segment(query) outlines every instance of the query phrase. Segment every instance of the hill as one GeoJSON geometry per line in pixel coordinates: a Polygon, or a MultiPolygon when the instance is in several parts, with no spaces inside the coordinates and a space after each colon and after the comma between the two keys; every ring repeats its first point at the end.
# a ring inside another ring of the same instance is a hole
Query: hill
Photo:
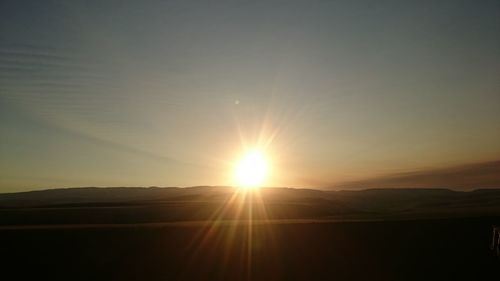
{"type": "Polygon", "coordinates": [[[123,187],[105,188],[90,187],[61,189],[4,194],[0,194],[0,225],[58,224],[92,224],[155,223],[189,221],[220,220],[302,220],[347,221],[467,217],[500,215],[500,190],[494,189],[461,192],[444,189],[373,189],[357,191],[324,191],[308,189],[280,188],[265,188],[245,193],[230,187],[153,188],[127,188],[123,187]]]}

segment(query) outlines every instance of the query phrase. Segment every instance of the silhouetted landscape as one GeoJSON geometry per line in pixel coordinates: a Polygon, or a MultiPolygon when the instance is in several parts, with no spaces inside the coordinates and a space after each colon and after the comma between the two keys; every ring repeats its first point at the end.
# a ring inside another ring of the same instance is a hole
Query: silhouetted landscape
{"type": "Polygon", "coordinates": [[[443,189],[379,189],[356,191],[324,191],[308,189],[270,188],[244,192],[228,187],[154,188],[73,188],[5,194],[0,194],[0,237],[4,243],[2,247],[3,274],[17,279],[128,280],[289,280],[491,280],[499,276],[500,262],[490,249],[492,225],[500,223],[500,190],[495,189],[460,192],[443,189]]]}
{"type": "Polygon", "coordinates": [[[1,0],[0,5],[0,281],[36,280],[177,281],[287,281],[292,280],[379,281],[491,281],[500,279],[500,0],[432,0],[264,0],[173,0],[151,1],[123,0],[1,0]]]}
{"type": "Polygon", "coordinates": [[[6,194],[0,194],[0,224],[55,224],[130,223],[194,221],[213,219],[214,214],[221,220],[246,219],[249,213],[245,212],[238,213],[237,209],[249,209],[253,204],[252,220],[285,219],[344,220],[373,220],[439,218],[500,215],[500,189],[488,189],[462,192],[445,189],[373,189],[357,191],[324,191],[309,189],[279,188],[262,188],[257,192],[250,192],[244,195],[238,193],[233,187],[149,188],[116,187],[118,188],[80,188],[58,189],[6,194]],[[260,209],[265,207],[265,212],[260,209]]]}

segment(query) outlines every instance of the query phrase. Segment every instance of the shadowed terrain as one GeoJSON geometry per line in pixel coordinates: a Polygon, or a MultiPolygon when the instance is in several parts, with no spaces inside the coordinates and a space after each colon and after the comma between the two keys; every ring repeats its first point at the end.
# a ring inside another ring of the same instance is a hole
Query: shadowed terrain
{"type": "Polygon", "coordinates": [[[0,194],[0,225],[21,224],[81,224],[104,223],[112,224],[135,223],[154,223],[188,221],[249,219],[248,209],[252,209],[252,220],[306,219],[343,221],[348,220],[413,219],[482,216],[500,215],[500,190],[495,189],[460,192],[443,189],[378,189],[359,191],[325,191],[306,189],[278,188],[264,188],[246,193],[237,191],[229,187],[194,187],[190,188],[84,188],[62,189],[5,194],[0,194]]]}
{"type": "Polygon", "coordinates": [[[10,276],[14,279],[105,280],[402,280],[494,280],[500,273],[500,264],[488,247],[491,239],[491,225],[500,222],[500,190],[479,190],[471,192],[458,192],[447,190],[409,190],[325,191],[281,188],[242,192],[226,187],[195,187],[191,188],[91,188],[52,190],[0,195],[0,239],[5,242],[2,248],[3,276],[10,276]]]}

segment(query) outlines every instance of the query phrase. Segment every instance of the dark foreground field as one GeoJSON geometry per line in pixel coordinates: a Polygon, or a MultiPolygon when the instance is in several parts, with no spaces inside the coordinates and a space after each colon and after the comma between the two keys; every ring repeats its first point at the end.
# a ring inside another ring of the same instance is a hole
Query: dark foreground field
{"type": "Polygon", "coordinates": [[[117,227],[96,226],[43,229],[0,229],[2,280],[236,280],[500,280],[500,263],[489,250],[491,223],[500,222],[500,217],[483,217],[483,218],[374,222],[311,223],[245,224],[171,226],[137,226],[117,227]]]}
{"type": "Polygon", "coordinates": [[[443,189],[427,190],[410,190],[325,191],[301,189],[273,188],[244,192],[222,187],[197,187],[193,188],[88,188],[53,190],[8,194],[0,194],[0,280],[360,280],[500,280],[500,262],[489,248],[493,224],[500,224],[500,190],[479,190],[471,192],[457,192],[443,189]]]}

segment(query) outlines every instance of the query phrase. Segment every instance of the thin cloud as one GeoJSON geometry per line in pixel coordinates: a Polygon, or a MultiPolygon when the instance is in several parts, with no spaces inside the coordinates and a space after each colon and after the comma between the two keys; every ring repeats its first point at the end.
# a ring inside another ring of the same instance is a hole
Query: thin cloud
{"type": "Polygon", "coordinates": [[[460,190],[467,190],[483,188],[500,188],[500,160],[495,161],[479,163],[440,169],[417,171],[395,174],[371,179],[356,181],[346,182],[338,184],[334,187],[342,189],[388,188],[448,188],[460,190]]]}

